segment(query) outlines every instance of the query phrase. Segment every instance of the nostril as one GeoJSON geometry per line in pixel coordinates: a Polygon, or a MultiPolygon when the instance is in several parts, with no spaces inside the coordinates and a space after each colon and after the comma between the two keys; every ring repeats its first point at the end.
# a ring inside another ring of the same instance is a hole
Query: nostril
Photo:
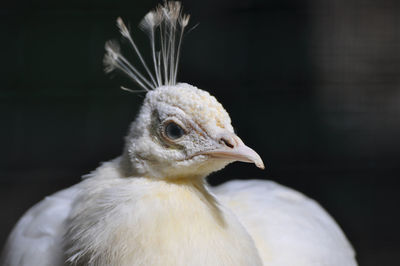
{"type": "Polygon", "coordinates": [[[224,144],[230,148],[234,148],[234,145],[232,140],[229,140],[225,138],[221,138],[220,141],[220,142],[224,144]]]}

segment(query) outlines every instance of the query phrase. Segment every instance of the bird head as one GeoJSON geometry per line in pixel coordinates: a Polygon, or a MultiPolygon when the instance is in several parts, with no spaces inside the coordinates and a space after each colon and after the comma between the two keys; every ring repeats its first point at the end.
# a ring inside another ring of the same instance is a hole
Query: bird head
{"type": "Polygon", "coordinates": [[[229,115],[217,100],[207,92],[185,83],[179,83],[172,86],[163,86],[147,93],[144,102],[137,118],[132,124],[126,139],[125,154],[125,165],[130,174],[160,178],[174,178],[203,177],[214,171],[218,170],[230,163],[236,161],[251,162],[260,168],[264,168],[261,158],[255,151],[245,145],[242,141],[234,132],[229,115]]]}
{"type": "Polygon", "coordinates": [[[229,115],[218,101],[207,92],[185,83],[176,83],[177,73],[182,36],[185,28],[188,24],[189,15],[182,14],[180,2],[165,2],[146,15],[140,24],[141,28],[146,31],[150,39],[154,68],[152,72],[143,58],[130,33],[121,18],[117,18],[117,25],[122,35],[131,45],[146,72],[145,76],[121,54],[117,42],[106,42],[106,54],[104,58],[105,70],[109,72],[117,69],[125,73],[146,92],[146,96],[137,118],[132,124],[126,139],[124,154],[121,161],[125,172],[129,175],[144,176],[158,178],[174,178],[203,177],[214,171],[218,170],[230,163],[236,161],[251,162],[260,168],[264,168],[261,158],[255,151],[245,145],[242,141],[234,132],[229,115]],[[156,52],[156,46],[161,50],[156,52]],[[155,40],[160,41],[158,45],[155,40]]]}

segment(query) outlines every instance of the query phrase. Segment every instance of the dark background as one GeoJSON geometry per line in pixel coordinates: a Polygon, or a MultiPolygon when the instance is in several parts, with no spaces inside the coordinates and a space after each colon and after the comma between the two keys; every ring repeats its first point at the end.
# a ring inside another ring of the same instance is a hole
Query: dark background
{"type": "MultiPolygon", "coordinates": [[[[360,265],[396,265],[400,251],[398,178],[400,174],[400,2],[395,0],[334,0],[282,1],[204,0],[200,1],[184,1],[184,9],[192,15],[191,25],[199,23],[198,27],[185,36],[179,79],[209,91],[217,97],[231,115],[234,127],[245,142],[259,152],[267,166],[267,171],[261,171],[249,164],[235,163],[208,178],[213,185],[233,178],[255,178],[270,179],[298,190],[320,202],[339,223],[356,249],[360,265]]],[[[114,158],[121,153],[124,136],[144,97],[118,90],[119,85],[136,88],[119,75],[111,79],[102,72],[102,61],[105,40],[119,37],[115,25],[116,16],[121,16],[131,22],[134,37],[140,47],[148,47],[146,36],[135,27],[147,11],[155,6],[158,1],[111,1],[101,0],[37,1],[31,0],[0,4],[0,89],[1,152],[0,157],[0,207],[2,211],[0,238],[1,246],[16,220],[32,205],[47,195],[79,181],[81,176],[96,168],[100,162],[114,158]]]]}

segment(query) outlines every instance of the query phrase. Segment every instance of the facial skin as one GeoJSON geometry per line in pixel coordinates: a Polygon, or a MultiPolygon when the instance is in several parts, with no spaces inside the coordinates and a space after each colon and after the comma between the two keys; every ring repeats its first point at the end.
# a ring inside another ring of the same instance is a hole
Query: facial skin
{"type": "Polygon", "coordinates": [[[258,168],[264,168],[263,162],[257,153],[245,145],[234,133],[229,115],[218,101],[208,93],[188,84],[181,83],[173,86],[163,86],[147,93],[143,106],[137,118],[131,126],[130,131],[127,137],[123,161],[128,175],[139,176],[145,176],[155,178],[182,178],[203,177],[222,168],[233,161],[254,162],[258,168]]]}

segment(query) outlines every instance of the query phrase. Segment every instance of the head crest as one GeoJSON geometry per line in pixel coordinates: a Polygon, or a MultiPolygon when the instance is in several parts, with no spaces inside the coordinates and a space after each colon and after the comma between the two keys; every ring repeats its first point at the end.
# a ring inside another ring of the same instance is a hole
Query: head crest
{"type": "MultiPolygon", "coordinates": [[[[120,17],[116,21],[121,34],[131,45],[146,71],[146,75],[144,75],[121,54],[118,43],[114,41],[107,41],[105,47],[106,53],[103,60],[105,67],[105,71],[108,73],[116,69],[118,69],[126,74],[144,90],[141,91],[148,91],[164,85],[175,85],[176,81],[182,37],[185,29],[189,21],[190,15],[182,14],[182,7],[180,2],[169,2],[165,1],[163,5],[159,5],[156,9],[149,12],[141,21],[139,27],[148,34],[150,41],[153,64],[153,69],[147,65],[135,43],[128,29],[120,17]]],[[[121,87],[124,90],[134,91],[126,88],[121,87]]]]}

